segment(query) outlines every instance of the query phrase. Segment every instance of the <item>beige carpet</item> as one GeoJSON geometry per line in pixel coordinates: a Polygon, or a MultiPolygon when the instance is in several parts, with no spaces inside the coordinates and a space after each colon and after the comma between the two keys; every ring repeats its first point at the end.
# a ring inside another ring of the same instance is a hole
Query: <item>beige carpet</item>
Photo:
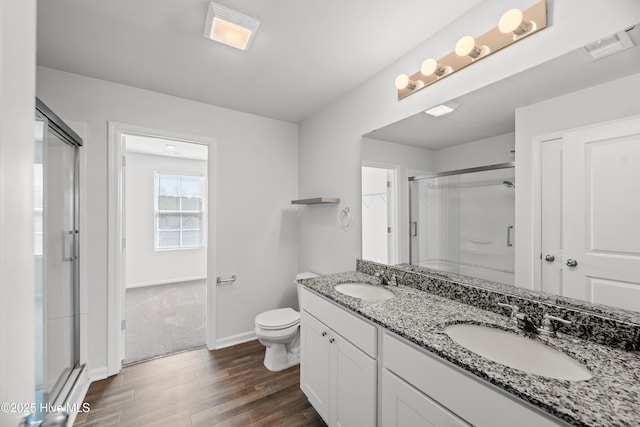
{"type": "Polygon", "coordinates": [[[205,345],[206,323],[206,280],[201,280],[127,289],[126,300],[125,364],[147,359],[205,345]]]}

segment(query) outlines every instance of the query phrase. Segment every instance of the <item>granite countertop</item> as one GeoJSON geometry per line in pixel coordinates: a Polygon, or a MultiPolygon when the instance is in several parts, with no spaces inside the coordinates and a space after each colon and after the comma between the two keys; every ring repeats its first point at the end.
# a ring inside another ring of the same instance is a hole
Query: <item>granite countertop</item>
{"type": "Polygon", "coordinates": [[[334,290],[337,284],[351,282],[378,284],[378,279],[370,275],[358,272],[348,272],[301,280],[304,286],[404,338],[557,417],[573,425],[582,426],[619,426],[640,425],[640,354],[606,346],[559,333],[559,338],[539,336],[534,338],[571,356],[587,367],[593,373],[593,378],[585,381],[572,381],[552,379],[510,368],[480,356],[455,343],[444,331],[445,326],[457,323],[472,323],[491,326],[524,334],[508,322],[508,317],[402,285],[386,287],[397,296],[389,300],[363,300],[347,296],[334,290]]]}

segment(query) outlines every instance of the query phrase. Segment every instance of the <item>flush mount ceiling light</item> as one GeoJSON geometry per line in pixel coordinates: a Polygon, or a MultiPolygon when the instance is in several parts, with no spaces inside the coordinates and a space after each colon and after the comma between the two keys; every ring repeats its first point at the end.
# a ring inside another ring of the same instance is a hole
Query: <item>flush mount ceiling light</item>
{"type": "Polygon", "coordinates": [[[546,0],[542,0],[525,10],[511,9],[502,14],[496,27],[477,37],[468,35],[461,38],[456,43],[454,51],[439,59],[429,58],[424,61],[419,71],[411,75],[402,74],[395,79],[399,100],[426,87],[490,55],[547,27],[546,0]]]}
{"type": "Polygon", "coordinates": [[[452,112],[459,107],[458,103],[450,101],[444,104],[441,104],[424,111],[425,113],[435,117],[439,117],[448,114],[452,112]]]}
{"type": "Polygon", "coordinates": [[[247,50],[251,43],[261,21],[240,13],[214,2],[210,2],[208,8],[204,36],[213,40],[241,50],[247,50]]]}

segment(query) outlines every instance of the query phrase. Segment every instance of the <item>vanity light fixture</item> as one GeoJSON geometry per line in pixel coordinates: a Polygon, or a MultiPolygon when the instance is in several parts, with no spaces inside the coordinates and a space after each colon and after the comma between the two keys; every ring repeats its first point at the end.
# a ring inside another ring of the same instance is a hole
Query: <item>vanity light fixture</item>
{"type": "Polygon", "coordinates": [[[423,112],[435,117],[439,117],[448,114],[452,112],[459,107],[458,103],[450,101],[446,103],[438,105],[429,109],[423,112]]]}
{"type": "Polygon", "coordinates": [[[240,13],[214,2],[209,2],[204,33],[204,36],[213,40],[241,50],[247,50],[251,43],[258,28],[260,21],[256,19],[240,13]]]}
{"type": "Polygon", "coordinates": [[[440,59],[428,58],[423,62],[419,71],[411,75],[402,74],[397,77],[395,83],[399,100],[450,75],[490,55],[547,27],[547,13],[546,0],[541,0],[526,10],[514,9],[507,10],[500,18],[497,26],[477,37],[466,35],[458,40],[453,51],[440,59]]]}

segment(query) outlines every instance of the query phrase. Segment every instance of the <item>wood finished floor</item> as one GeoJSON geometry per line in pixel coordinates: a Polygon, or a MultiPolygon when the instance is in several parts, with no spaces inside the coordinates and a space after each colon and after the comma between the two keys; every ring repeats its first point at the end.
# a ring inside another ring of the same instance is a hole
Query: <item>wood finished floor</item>
{"type": "Polygon", "coordinates": [[[299,387],[299,365],[280,372],[270,372],[263,366],[264,348],[257,340],[216,351],[200,349],[174,355],[123,368],[120,374],[91,384],[85,400],[91,407],[89,413],[79,413],[73,426],[79,427],[98,426],[173,426],[326,426],[299,387]]]}

